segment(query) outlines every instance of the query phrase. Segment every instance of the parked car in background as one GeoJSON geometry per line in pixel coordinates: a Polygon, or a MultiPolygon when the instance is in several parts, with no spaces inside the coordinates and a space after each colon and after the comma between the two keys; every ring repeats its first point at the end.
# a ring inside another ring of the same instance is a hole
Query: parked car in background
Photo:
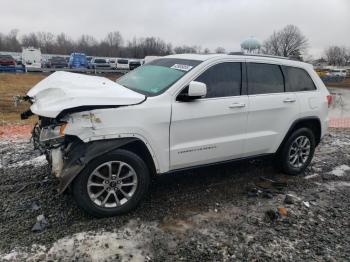
{"type": "Polygon", "coordinates": [[[30,47],[28,48],[23,48],[22,51],[22,64],[26,67],[27,71],[41,71],[42,65],[42,56],[41,51],[42,50],[30,47]]]}
{"type": "Polygon", "coordinates": [[[113,69],[117,69],[117,63],[116,59],[112,58],[108,60],[109,64],[110,64],[110,68],[113,69]]]}
{"type": "Polygon", "coordinates": [[[327,76],[332,77],[346,77],[347,73],[346,69],[331,69],[327,75],[327,76]]]}
{"type": "Polygon", "coordinates": [[[246,55],[202,55],[184,54],[162,57],[122,76],[115,82],[105,78],[62,72],[57,72],[44,79],[30,90],[27,94],[32,103],[29,113],[38,115],[41,120],[33,132],[33,139],[51,163],[52,173],[60,179],[59,192],[63,192],[69,187],[79,207],[92,215],[100,217],[123,214],[135,208],[145,195],[152,177],[171,172],[229,161],[270,155],[275,156],[277,164],[284,173],[292,175],[303,173],[312,160],[315,149],[327,131],[328,123],[328,110],[333,98],[311,65],[283,58],[246,55]]]}
{"type": "Polygon", "coordinates": [[[87,56],[87,68],[91,68],[90,67],[91,60],[94,58],[92,56],[87,56]]]}
{"type": "Polygon", "coordinates": [[[50,68],[51,67],[49,59],[45,58],[42,58],[42,63],[41,64],[42,68],[50,68]]]}
{"type": "Polygon", "coordinates": [[[49,59],[49,64],[50,68],[64,68],[68,66],[68,65],[65,58],[60,56],[55,56],[49,59]]]}
{"type": "Polygon", "coordinates": [[[102,58],[93,58],[89,64],[89,68],[92,69],[110,69],[110,65],[107,61],[106,59],[102,58]]]}
{"type": "Polygon", "coordinates": [[[3,67],[15,67],[17,63],[16,62],[14,58],[10,55],[0,55],[0,66],[3,67]]]}
{"type": "Polygon", "coordinates": [[[88,62],[85,54],[83,53],[72,53],[70,56],[68,64],[69,69],[70,68],[87,68],[88,66],[88,62]]]}
{"type": "Polygon", "coordinates": [[[130,60],[129,63],[129,69],[132,70],[140,66],[141,66],[141,62],[138,60],[130,60]]]}
{"type": "Polygon", "coordinates": [[[117,61],[117,69],[129,69],[129,60],[127,59],[122,58],[118,58],[117,61]]]}

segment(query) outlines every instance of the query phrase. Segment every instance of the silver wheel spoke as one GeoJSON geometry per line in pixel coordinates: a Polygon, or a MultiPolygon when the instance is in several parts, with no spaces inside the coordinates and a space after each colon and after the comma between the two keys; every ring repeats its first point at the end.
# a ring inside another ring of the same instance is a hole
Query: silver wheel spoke
{"type": "Polygon", "coordinates": [[[88,183],[88,187],[104,187],[105,185],[101,183],[96,183],[90,182],[92,183],[88,183]]]}
{"type": "Polygon", "coordinates": [[[120,202],[115,191],[113,189],[112,193],[115,199],[117,206],[121,205],[120,204],[120,202]]]}
{"type": "Polygon", "coordinates": [[[130,186],[136,185],[137,184],[133,182],[131,183],[127,183],[121,184],[121,187],[130,186]]]}
{"type": "Polygon", "coordinates": [[[119,168],[118,166],[117,178],[119,178],[122,168],[124,165],[123,163],[120,163],[119,168]]]}
{"type": "Polygon", "coordinates": [[[104,193],[106,189],[104,187],[102,190],[93,196],[94,201],[96,199],[104,193]]]}
{"type": "Polygon", "coordinates": [[[133,174],[130,170],[129,173],[125,176],[118,179],[123,180],[130,177],[134,176],[136,174],[133,174]]]}
{"type": "Polygon", "coordinates": [[[124,190],[120,188],[119,191],[123,194],[126,199],[130,199],[130,197],[124,190]]]}
{"type": "Polygon", "coordinates": [[[106,180],[106,176],[105,178],[99,171],[95,171],[94,174],[96,176],[104,180],[106,180]]]}
{"type": "Polygon", "coordinates": [[[107,202],[109,198],[112,193],[112,191],[109,191],[107,195],[103,201],[102,201],[101,205],[104,206],[105,206],[105,205],[107,202]]]}
{"type": "Polygon", "coordinates": [[[110,180],[112,177],[112,163],[111,162],[107,164],[108,168],[108,172],[109,178],[110,180]]]}

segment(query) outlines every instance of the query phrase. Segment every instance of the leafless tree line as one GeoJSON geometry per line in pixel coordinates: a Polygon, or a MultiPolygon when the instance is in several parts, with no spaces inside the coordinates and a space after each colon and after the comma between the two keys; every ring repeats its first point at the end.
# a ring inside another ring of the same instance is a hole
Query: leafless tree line
{"type": "MultiPolygon", "coordinates": [[[[301,32],[299,28],[294,25],[288,25],[282,29],[278,31],[273,32],[271,36],[263,43],[261,51],[266,54],[288,57],[292,57],[297,59],[302,60],[302,55],[307,49],[309,45],[308,40],[301,32]]],[[[340,66],[350,64],[350,50],[344,47],[336,46],[330,46],[324,50],[325,60],[329,65],[333,65],[340,66]]]]}
{"type": "MultiPolygon", "coordinates": [[[[199,46],[192,46],[186,45],[173,47],[171,43],[167,43],[162,39],[155,37],[134,38],[131,40],[125,41],[119,31],[109,32],[104,39],[98,40],[93,36],[85,34],[81,35],[77,40],[74,40],[64,33],[56,35],[49,32],[43,32],[31,33],[20,35],[18,30],[14,29],[7,34],[0,33],[0,51],[21,52],[22,47],[31,47],[40,48],[42,53],[59,54],[67,55],[73,52],[82,52],[92,56],[125,57],[129,57],[142,58],[149,55],[166,55],[176,53],[210,53],[210,49],[206,48],[204,50],[199,46]]],[[[219,53],[225,52],[225,48],[219,47],[215,49],[219,53]]]]}
{"type": "Polygon", "coordinates": [[[326,60],[330,65],[341,66],[348,64],[350,64],[350,48],[348,49],[344,47],[336,46],[330,46],[325,50],[325,54],[326,60]]]}

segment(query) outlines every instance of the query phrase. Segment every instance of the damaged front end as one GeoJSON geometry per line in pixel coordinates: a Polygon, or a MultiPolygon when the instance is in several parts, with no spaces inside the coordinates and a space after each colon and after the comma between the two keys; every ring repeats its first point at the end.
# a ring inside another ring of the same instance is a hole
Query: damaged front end
{"type": "Polygon", "coordinates": [[[77,139],[69,136],[65,136],[64,131],[68,123],[61,121],[57,121],[56,119],[52,119],[43,117],[39,117],[39,121],[35,125],[32,131],[32,140],[34,149],[39,151],[43,154],[45,154],[47,160],[52,168],[52,174],[59,177],[63,167],[63,159],[62,155],[61,148],[63,148],[68,144],[77,139]]]}
{"type": "Polygon", "coordinates": [[[121,106],[125,106],[136,105],[142,103],[146,100],[146,96],[131,90],[106,78],[86,75],[63,72],[57,72],[52,74],[37,84],[29,91],[25,97],[19,97],[20,101],[28,101],[31,105],[29,109],[21,114],[21,119],[26,119],[33,115],[37,115],[39,119],[32,132],[32,138],[35,148],[45,155],[52,168],[52,174],[60,179],[59,191],[62,193],[73,180],[84,168],[89,161],[129,142],[134,140],[134,138],[124,138],[112,140],[95,141],[86,143],[81,140],[80,134],[85,133],[93,133],[94,125],[99,123],[100,119],[95,117],[89,112],[92,110],[108,108],[117,108],[121,106]]]}

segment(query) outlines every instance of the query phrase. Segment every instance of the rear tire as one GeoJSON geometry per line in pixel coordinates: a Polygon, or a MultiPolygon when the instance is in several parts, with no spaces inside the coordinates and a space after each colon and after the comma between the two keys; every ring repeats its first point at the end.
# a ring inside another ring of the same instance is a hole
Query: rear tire
{"type": "Polygon", "coordinates": [[[310,129],[306,128],[301,128],[292,132],[292,133],[286,141],[282,147],[280,152],[279,159],[279,165],[284,173],[291,175],[297,175],[303,172],[307,167],[310,163],[313,157],[316,145],[315,141],[315,137],[313,133],[310,129]]]}
{"type": "Polygon", "coordinates": [[[137,155],[127,150],[119,149],[115,151],[99,157],[89,162],[83,171],[75,179],[72,186],[72,192],[78,206],[87,213],[95,217],[104,217],[120,215],[128,212],[135,208],[146,194],[149,184],[149,171],[144,161],[137,155]]]}

